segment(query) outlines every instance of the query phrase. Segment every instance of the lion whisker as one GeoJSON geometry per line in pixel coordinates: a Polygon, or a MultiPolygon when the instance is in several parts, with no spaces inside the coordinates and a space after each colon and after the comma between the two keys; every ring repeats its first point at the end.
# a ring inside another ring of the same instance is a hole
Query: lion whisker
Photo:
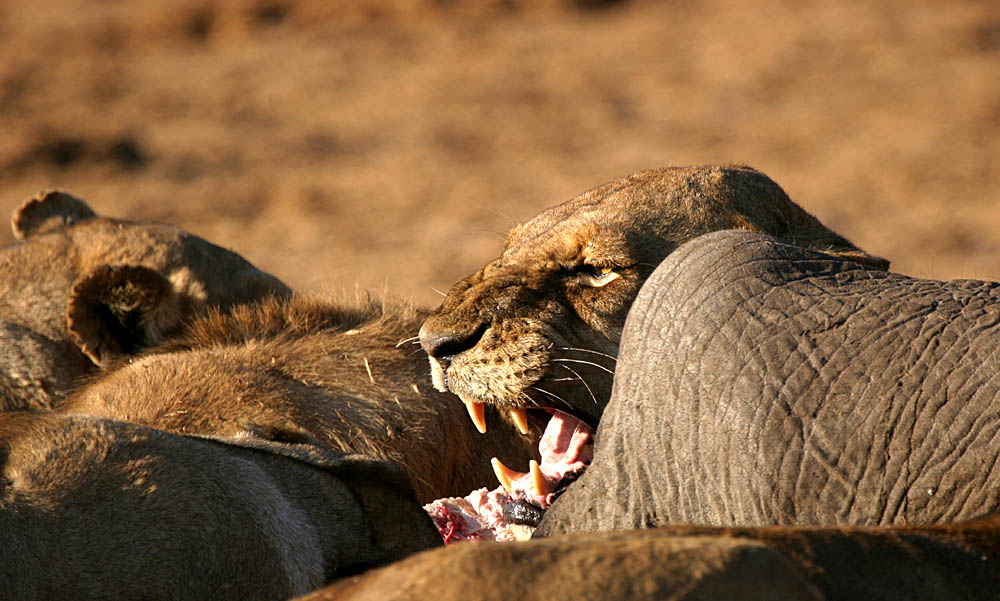
{"type": "Polygon", "coordinates": [[[530,396],[523,390],[519,392],[519,396],[524,398],[527,401],[533,406],[538,407],[539,405],[538,401],[530,396]]]}
{"type": "Polygon", "coordinates": [[[582,376],[574,370],[568,366],[562,365],[563,368],[569,371],[576,376],[585,387],[590,395],[595,406],[595,407],[599,407],[599,404],[595,396],[590,387],[582,376]]]}
{"type": "Polygon", "coordinates": [[[590,353],[611,359],[612,360],[617,361],[617,357],[605,353],[583,348],[573,347],[557,347],[558,350],[563,350],[585,352],[590,353]]]}
{"type": "Polygon", "coordinates": [[[419,336],[415,336],[399,341],[395,346],[395,348],[398,348],[404,344],[408,342],[418,341],[413,343],[417,343],[419,340],[419,336]]]}
{"type": "Polygon", "coordinates": [[[614,376],[614,371],[607,368],[596,363],[588,361],[574,359],[560,358],[556,358],[551,360],[554,362],[569,362],[585,364],[591,365],[596,367],[614,376]]]}
{"type": "Polygon", "coordinates": [[[556,394],[540,388],[536,386],[532,386],[531,389],[536,390],[540,392],[556,399],[561,402],[567,407],[571,407],[568,401],[556,394]]]}

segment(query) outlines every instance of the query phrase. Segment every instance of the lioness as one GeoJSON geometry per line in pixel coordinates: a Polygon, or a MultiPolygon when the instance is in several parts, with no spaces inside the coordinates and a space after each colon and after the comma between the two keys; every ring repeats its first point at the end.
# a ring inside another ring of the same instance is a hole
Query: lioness
{"type": "Polygon", "coordinates": [[[522,435],[498,413],[494,418],[495,428],[484,441],[467,418],[464,409],[447,395],[434,391],[426,381],[426,362],[412,338],[426,314],[406,305],[366,297],[354,299],[345,296],[335,298],[296,296],[237,307],[226,313],[216,311],[190,322],[182,334],[136,358],[130,358],[101,372],[66,401],[64,411],[113,417],[179,433],[227,436],[245,435],[267,440],[315,444],[333,450],[361,453],[399,463],[410,476],[421,502],[462,493],[491,483],[489,460],[492,454],[525,464],[536,455],[534,434],[522,435]]]}
{"type": "Polygon", "coordinates": [[[209,307],[225,307],[269,296],[288,296],[291,290],[276,278],[261,271],[236,254],[168,224],[130,221],[97,216],[83,200],[58,190],[48,190],[27,199],[12,215],[12,230],[19,241],[0,247],[0,358],[0,409],[49,409],[58,404],[77,379],[115,357],[155,343],[178,328],[183,318],[209,307]]]}
{"type": "Polygon", "coordinates": [[[769,233],[804,247],[828,253],[886,270],[889,261],[870,255],[833,232],[792,201],[778,185],[761,172],[743,165],[721,166],[710,165],[646,170],[605,184],[546,211],[511,230],[501,256],[451,288],[443,302],[421,326],[420,341],[430,360],[432,379],[438,390],[454,392],[464,401],[478,429],[485,430],[484,403],[509,411],[517,422],[526,422],[528,408],[550,407],[565,411],[594,426],[608,402],[620,336],[627,312],[641,285],[663,258],[684,242],[709,231],[740,229],[769,233]]]}
{"type": "Polygon", "coordinates": [[[996,598],[1000,585],[1000,516],[995,515],[951,525],[885,528],[720,528],[673,526],[652,529],[565,535],[526,542],[494,544],[465,543],[417,554],[398,563],[337,581],[296,601],[397,601],[426,598],[441,601],[547,601],[571,598],[575,601],[754,601],[952,601],[996,598]]]}

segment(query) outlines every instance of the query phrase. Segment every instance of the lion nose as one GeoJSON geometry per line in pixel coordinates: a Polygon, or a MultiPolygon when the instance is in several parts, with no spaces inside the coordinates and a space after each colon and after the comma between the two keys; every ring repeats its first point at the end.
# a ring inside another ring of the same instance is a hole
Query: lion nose
{"type": "Polygon", "coordinates": [[[419,339],[422,347],[429,356],[440,359],[454,356],[475,346],[488,328],[487,324],[483,323],[471,328],[462,328],[450,327],[439,323],[432,317],[423,324],[419,333],[419,339]]]}

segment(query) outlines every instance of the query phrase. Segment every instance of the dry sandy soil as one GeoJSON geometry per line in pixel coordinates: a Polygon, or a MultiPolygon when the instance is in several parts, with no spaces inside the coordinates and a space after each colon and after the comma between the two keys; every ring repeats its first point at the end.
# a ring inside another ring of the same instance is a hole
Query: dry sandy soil
{"type": "Polygon", "coordinates": [[[846,2],[706,0],[699,2],[527,0],[362,0],[320,1],[0,0],[0,215],[10,213],[23,198],[44,187],[61,186],[83,197],[105,215],[172,221],[244,256],[299,289],[314,290],[362,285],[432,306],[441,290],[497,254],[508,226],[594,186],[635,170],[672,164],[743,161],[766,171],[809,211],[865,249],[892,259],[896,271],[924,277],[1000,279],[1000,5],[982,0],[846,2]]]}

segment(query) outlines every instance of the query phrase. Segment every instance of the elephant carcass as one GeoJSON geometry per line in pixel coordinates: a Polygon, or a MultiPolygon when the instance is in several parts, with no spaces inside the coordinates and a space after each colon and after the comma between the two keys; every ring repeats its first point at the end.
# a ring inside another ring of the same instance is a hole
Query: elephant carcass
{"type": "Polygon", "coordinates": [[[981,516],[1000,507],[1000,283],[963,280],[945,282],[922,280],[872,269],[750,232],[719,232],[694,239],[667,258],[645,284],[628,316],[611,400],[597,430],[593,465],[553,506],[534,535],[541,536],[569,531],[641,528],[672,523],[716,525],[876,525],[945,523],[981,516]]]}

